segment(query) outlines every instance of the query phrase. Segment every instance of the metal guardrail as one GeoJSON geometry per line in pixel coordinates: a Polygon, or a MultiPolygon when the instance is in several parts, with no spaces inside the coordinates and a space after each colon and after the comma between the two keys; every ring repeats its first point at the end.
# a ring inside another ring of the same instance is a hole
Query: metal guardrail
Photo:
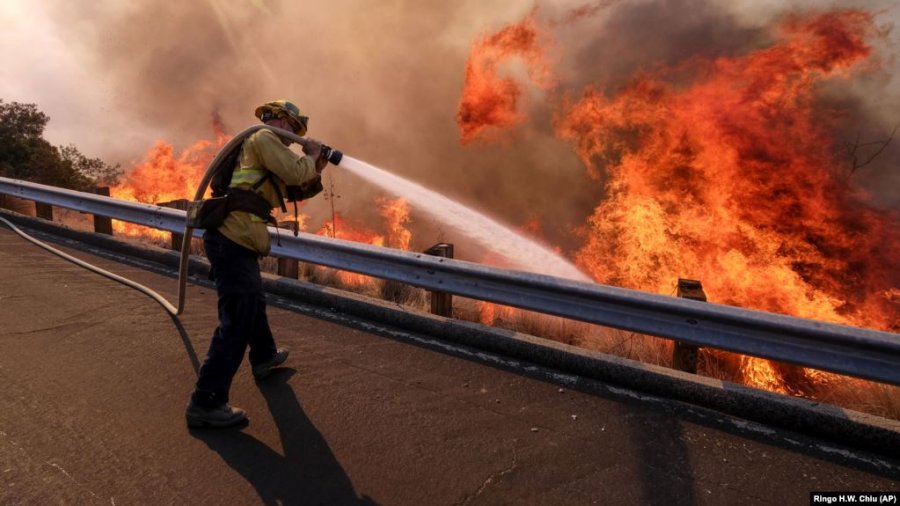
{"type": "MultiPolygon", "coordinates": [[[[900,334],[896,334],[648,293],[524,272],[495,268],[469,262],[395,250],[303,233],[297,237],[282,233],[279,245],[273,245],[271,254],[402,282],[419,287],[636,332],[667,338],[704,347],[709,347],[900,385],[900,334]]],[[[183,211],[4,178],[0,178],[0,193],[177,233],[183,231],[185,215],[183,211]]]]}

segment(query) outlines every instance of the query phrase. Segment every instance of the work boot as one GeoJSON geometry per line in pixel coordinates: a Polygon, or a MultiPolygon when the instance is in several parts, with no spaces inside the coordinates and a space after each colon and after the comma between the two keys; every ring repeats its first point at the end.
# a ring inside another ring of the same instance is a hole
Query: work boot
{"type": "Polygon", "coordinates": [[[226,428],[244,423],[247,419],[245,411],[241,408],[231,407],[227,403],[215,408],[205,408],[192,402],[188,406],[185,414],[188,427],[195,428],[202,428],[206,427],[215,428],[226,428]]]}
{"type": "Polygon", "coordinates": [[[253,366],[252,369],[253,376],[257,379],[262,379],[267,377],[271,373],[272,369],[284,363],[289,355],[289,350],[282,348],[275,353],[272,358],[265,362],[253,366]]]}

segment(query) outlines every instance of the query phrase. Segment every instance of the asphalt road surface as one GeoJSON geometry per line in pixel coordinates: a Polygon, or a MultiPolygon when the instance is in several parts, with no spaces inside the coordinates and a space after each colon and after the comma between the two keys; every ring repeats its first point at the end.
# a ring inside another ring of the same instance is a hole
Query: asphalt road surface
{"type": "MultiPolygon", "coordinates": [[[[0,227],[0,480],[0,504],[382,504],[386,505],[587,504],[807,504],[813,490],[899,490],[899,462],[717,414],[711,411],[619,389],[572,387],[572,378],[424,337],[407,335],[338,315],[325,319],[270,305],[269,318],[279,344],[293,349],[288,364],[265,381],[255,383],[245,362],[234,381],[231,403],[247,409],[251,421],[245,428],[222,430],[188,430],[183,411],[216,321],[214,291],[191,285],[181,331],[161,307],[142,294],[59,259],[0,227]]],[[[80,257],[170,295],[176,290],[173,278],[78,252],[80,257]]]]}

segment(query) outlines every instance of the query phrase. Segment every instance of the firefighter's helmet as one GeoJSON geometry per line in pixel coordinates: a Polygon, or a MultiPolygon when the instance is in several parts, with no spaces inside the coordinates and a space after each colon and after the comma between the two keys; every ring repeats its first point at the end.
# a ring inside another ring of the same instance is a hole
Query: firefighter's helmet
{"type": "Polygon", "coordinates": [[[264,104],[256,108],[255,113],[256,117],[264,122],[278,118],[286,118],[297,135],[302,136],[306,134],[309,117],[301,115],[300,109],[293,103],[287,100],[275,100],[264,104]]]}

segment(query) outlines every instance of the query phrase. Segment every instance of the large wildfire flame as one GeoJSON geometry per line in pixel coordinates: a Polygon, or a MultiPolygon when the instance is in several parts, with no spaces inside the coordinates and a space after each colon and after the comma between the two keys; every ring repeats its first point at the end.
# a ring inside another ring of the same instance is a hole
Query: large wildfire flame
{"type": "MultiPolygon", "coordinates": [[[[872,49],[866,40],[876,35],[872,15],[858,10],[843,10],[787,19],[775,29],[776,45],[737,57],[721,57],[709,62],[695,59],[681,66],[638,75],[626,86],[609,97],[596,88],[586,88],[578,99],[562,99],[557,117],[556,134],[571,142],[593,180],[605,183],[606,197],[587,220],[585,242],[576,255],[576,262],[599,282],[672,295],[677,278],[701,279],[711,301],[823,320],[895,331],[900,330],[900,239],[897,213],[875,210],[850,183],[850,167],[838,154],[837,141],[830,136],[840,116],[816,94],[822,82],[848,78],[871,62],[872,49]]],[[[485,127],[511,127],[516,123],[495,121],[487,114],[478,125],[469,121],[478,116],[463,112],[463,104],[482,104],[496,92],[469,78],[472,66],[493,54],[482,40],[473,46],[459,116],[462,143],[468,143],[485,127]]],[[[742,367],[746,381],[778,391],[797,376],[796,369],[744,358],[742,367]]],[[[499,33],[524,25],[535,30],[533,14],[499,33]]],[[[526,45],[529,55],[541,52],[526,45]]]]}
{"type": "Polygon", "coordinates": [[[554,84],[551,71],[546,59],[544,47],[548,42],[541,43],[543,36],[537,25],[534,11],[520,22],[509,26],[477,42],[473,48],[465,70],[465,92],[460,102],[457,117],[463,143],[468,143],[492,130],[488,127],[500,129],[512,127],[524,121],[525,117],[518,108],[523,89],[513,77],[501,77],[499,66],[510,59],[519,58],[525,63],[529,79],[533,84],[546,89],[552,88],[554,84]]]}
{"type": "Polygon", "coordinates": [[[699,79],[681,90],[665,83],[662,76],[641,76],[611,99],[588,89],[577,103],[565,104],[557,126],[559,135],[572,141],[591,174],[597,178],[602,169],[609,177],[608,196],[589,219],[588,240],[576,260],[600,281],[660,292],[671,291],[672,280],[680,276],[702,278],[712,300],[829,321],[884,328],[897,324],[897,306],[885,295],[898,285],[900,246],[894,225],[897,217],[868,208],[848,183],[846,162],[835,156],[827,118],[816,108],[815,87],[820,80],[842,77],[871,53],[864,40],[872,21],[866,13],[846,11],[786,23],[780,45],[738,58],[722,58],[699,66],[699,79]]]}
{"type": "MultiPolygon", "coordinates": [[[[110,188],[111,197],[152,204],[163,204],[176,200],[193,198],[205,170],[218,151],[232,137],[225,133],[222,123],[218,115],[214,115],[212,123],[215,140],[198,140],[176,155],[173,146],[165,141],[160,140],[144,155],[143,160],[129,170],[123,182],[110,188]]],[[[148,236],[159,239],[165,239],[169,233],[124,222],[114,221],[114,233],[138,237],[148,236]]]]}

